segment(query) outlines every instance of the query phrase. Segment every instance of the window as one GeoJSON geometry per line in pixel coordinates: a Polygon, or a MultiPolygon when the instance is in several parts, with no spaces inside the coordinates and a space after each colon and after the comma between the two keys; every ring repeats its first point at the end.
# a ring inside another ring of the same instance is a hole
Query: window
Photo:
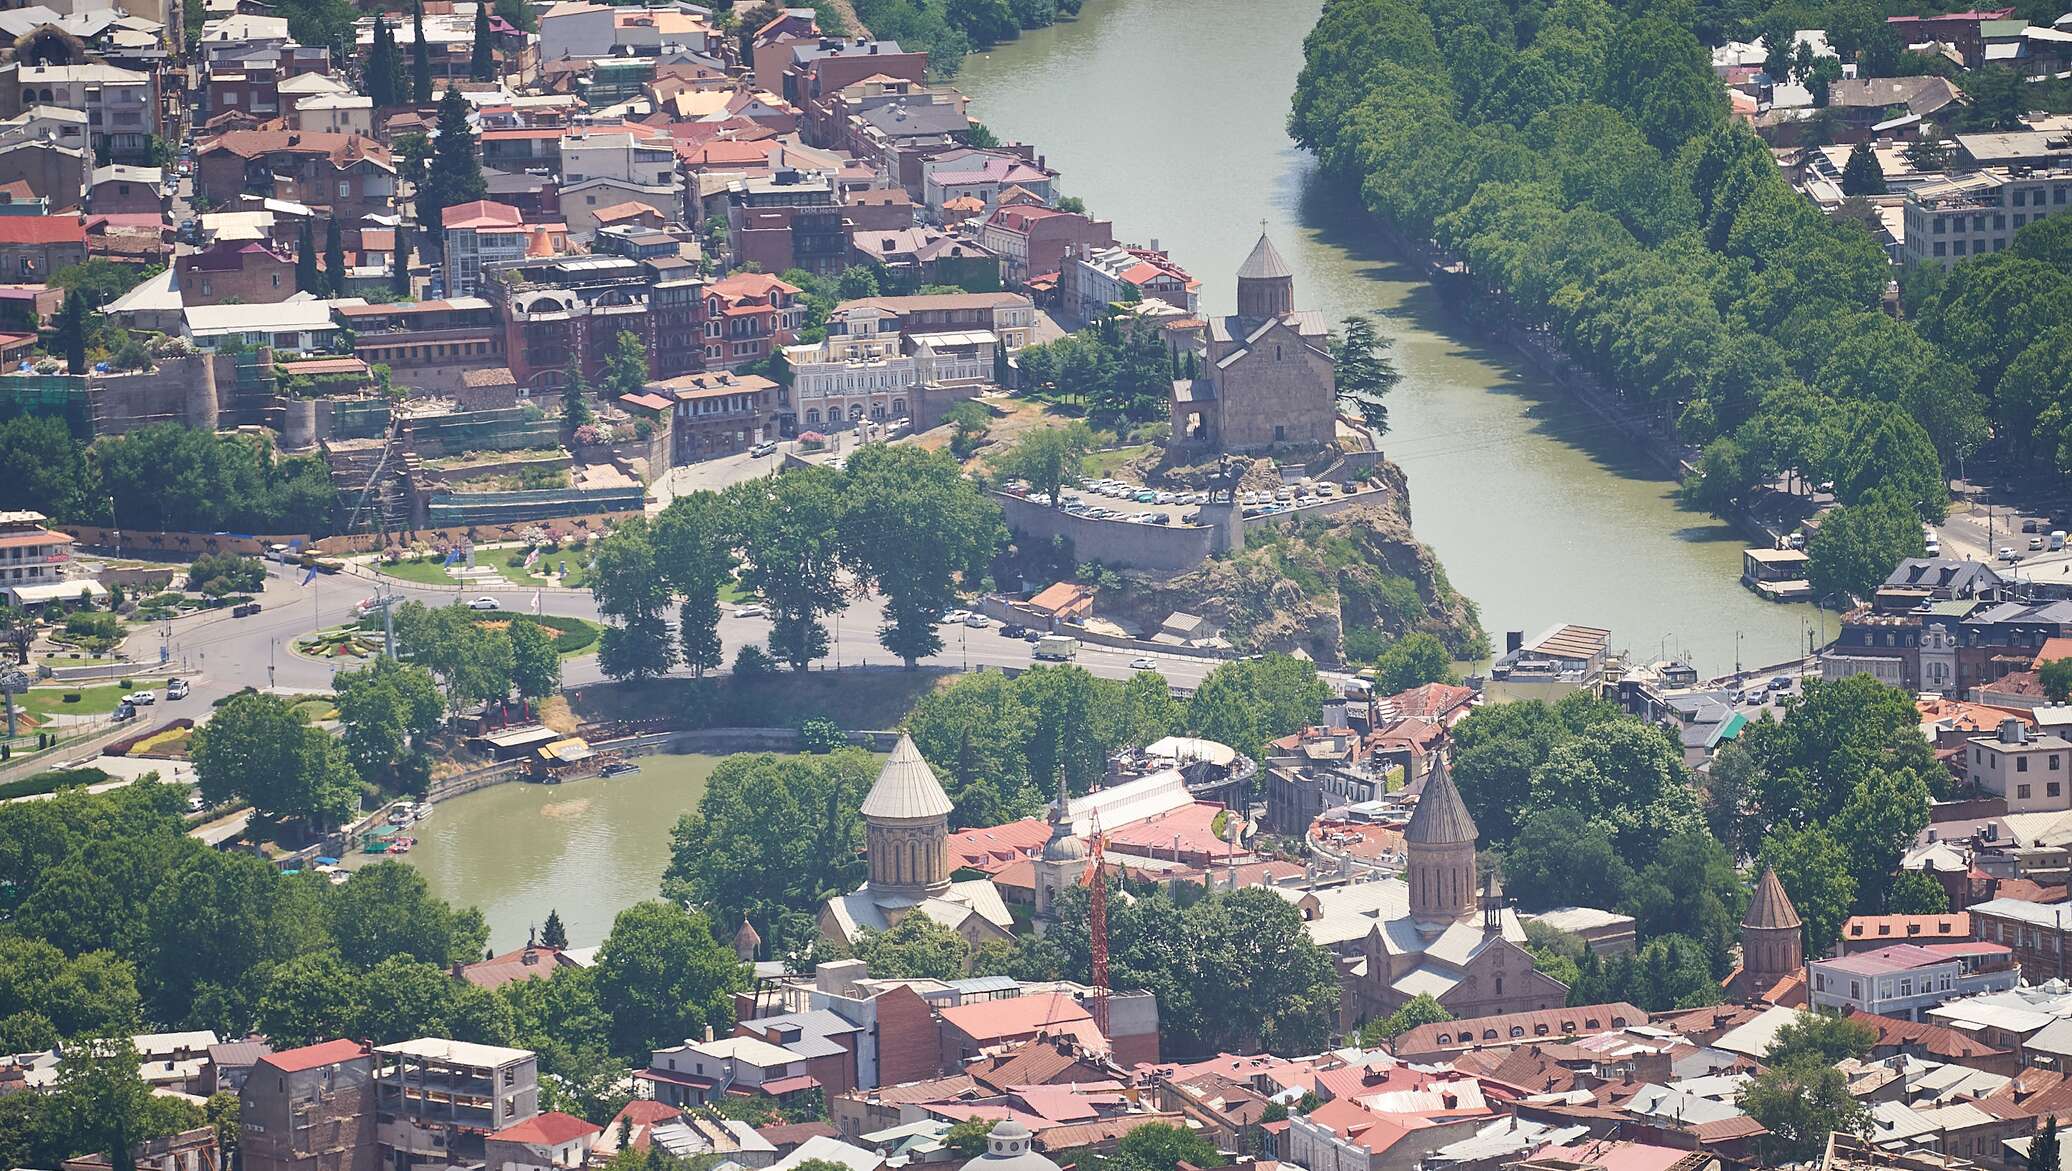
{"type": "Polygon", "coordinates": [[[1938,257],[1946,256],[1946,244],[1941,241],[1936,241],[1933,246],[1933,254],[1938,257]]]}
{"type": "Polygon", "coordinates": [[[1933,232],[1937,235],[1941,235],[1946,233],[1947,225],[1947,221],[1942,218],[1938,218],[1933,221],[1933,232]]]}
{"type": "Polygon", "coordinates": [[[2029,759],[2027,756],[2016,757],[2016,770],[2018,773],[2028,771],[2029,759]]]}
{"type": "Polygon", "coordinates": [[[2011,205],[2017,207],[2025,206],[2027,197],[2027,191],[2023,189],[2017,189],[2012,192],[2011,205]]]}
{"type": "Polygon", "coordinates": [[[2048,768],[2052,771],[2058,770],[2060,766],[2060,754],[2053,753],[2048,756],[2048,768]]]}
{"type": "Polygon", "coordinates": [[[2031,797],[2032,786],[2027,784],[2022,784],[2017,786],[2017,795],[2018,799],[2027,799],[2031,797]]]}
{"type": "Polygon", "coordinates": [[[1961,239],[1954,242],[1953,253],[1956,256],[1962,256],[1966,255],[1967,245],[1966,241],[1961,239]]]}

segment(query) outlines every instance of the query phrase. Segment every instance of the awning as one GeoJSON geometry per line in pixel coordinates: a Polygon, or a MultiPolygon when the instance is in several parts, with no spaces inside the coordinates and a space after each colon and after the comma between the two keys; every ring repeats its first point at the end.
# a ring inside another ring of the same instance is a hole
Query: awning
{"type": "Polygon", "coordinates": [[[574,763],[591,757],[593,752],[585,740],[579,737],[571,737],[543,746],[539,751],[542,757],[550,762],[563,763],[574,763]]]}

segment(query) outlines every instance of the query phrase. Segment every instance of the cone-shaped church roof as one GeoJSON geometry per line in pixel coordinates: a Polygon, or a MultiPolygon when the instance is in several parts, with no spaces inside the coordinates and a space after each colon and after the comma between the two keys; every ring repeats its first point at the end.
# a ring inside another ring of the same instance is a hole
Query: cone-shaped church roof
{"type": "Polygon", "coordinates": [[[911,819],[947,816],[954,808],[951,801],[909,735],[903,734],[859,809],[864,818],[911,819]]]}
{"type": "Polygon", "coordinates": [[[1766,868],[1757,884],[1742,926],[1750,928],[1798,929],[1801,925],[1801,920],[1773,869],[1766,868]]]}
{"type": "Polygon", "coordinates": [[[1236,274],[1239,279],[1270,279],[1292,277],[1293,272],[1263,231],[1257,243],[1236,274]]]}
{"type": "Polygon", "coordinates": [[[1405,843],[1434,844],[1475,843],[1479,832],[1442,761],[1434,764],[1420,798],[1403,832],[1405,843]]]}

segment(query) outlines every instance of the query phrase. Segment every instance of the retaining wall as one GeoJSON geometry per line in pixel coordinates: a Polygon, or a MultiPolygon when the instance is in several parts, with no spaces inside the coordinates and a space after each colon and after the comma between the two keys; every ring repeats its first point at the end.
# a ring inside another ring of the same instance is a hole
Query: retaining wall
{"type": "Polygon", "coordinates": [[[1198,565],[1216,550],[1214,528],[1176,525],[1164,526],[1077,516],[1009,494],[995,493],[1009,528],[1024,537],[1042,541],[1063,537],[1072,541],[1075,559],[1125,567],[1180,572],[1198,565]]]}

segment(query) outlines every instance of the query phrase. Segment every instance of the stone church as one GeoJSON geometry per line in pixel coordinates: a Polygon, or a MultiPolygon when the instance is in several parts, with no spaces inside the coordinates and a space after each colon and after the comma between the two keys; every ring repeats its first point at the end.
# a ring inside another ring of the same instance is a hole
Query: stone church
{"type": "Polygon", "coordinates": [[[1294,308],[1294,274],[1264,232],[1237,274],[1237,313],[1208,320],[1203,358],[1194,378],[1175,380],[1170,406],[1173,443],[1178,446],[1238,453],[1264,452],[1277,447],[1315,448],[1336,442],[1335,367],[1322,314],[1294,308]]]}
{"type": "Polygon", "coordinates": [[[829,899],[817,917],[820,936],[849,948],[866,931],[883,931],[918,911],[955,932],[974,947],[990,939],[1012,940],[1012,917],[990,880],[951,881],[947,825],[954,805],[910,737],[903,734],[858,811],[866,823],[867,880],[857,891],[829,899]]]}
{"type": "Polygon", "coordinates": [[[1476,859],[1478,831],[1443,763],[1435,766],[1404,832],[1406,876],[1318,890],[1271,888],[1294,903],[1315,937],[1336,952],[1341,992],[1341,1026],[1349,1030],[1365,1020],[1387,1016],[1421,993],[1431,995],[1457,1019],[1562,1007],[1568,987],[1536,969],[1520,919],[1502,898],[1494,878],[1478,882],[1476,859]]]}

